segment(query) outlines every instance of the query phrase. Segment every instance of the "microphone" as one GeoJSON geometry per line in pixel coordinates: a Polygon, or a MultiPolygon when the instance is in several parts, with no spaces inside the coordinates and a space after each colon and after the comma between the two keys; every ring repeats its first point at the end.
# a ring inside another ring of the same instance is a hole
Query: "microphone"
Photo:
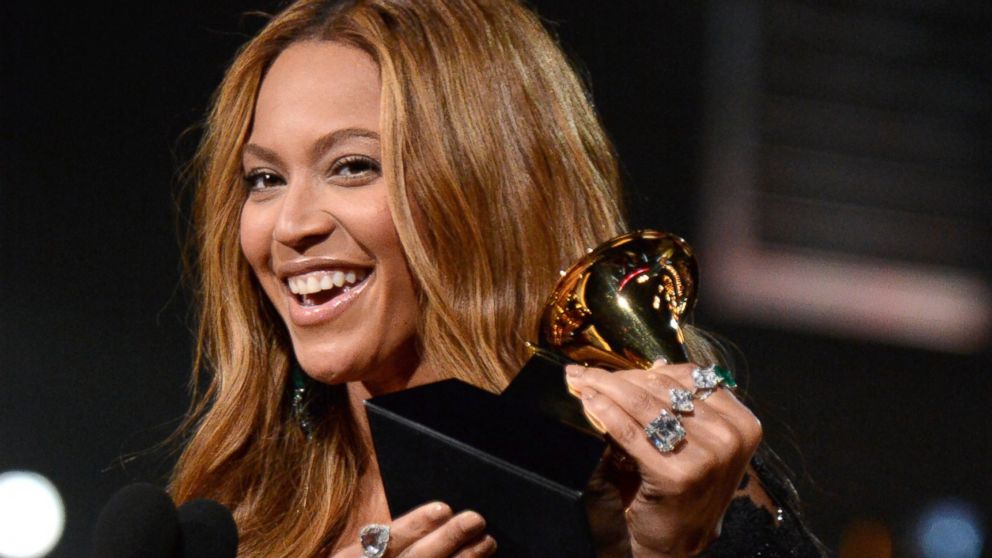
{"type": "Polygon", "coordinates": [[[159,487],[146,483],[138,483],[123,487],[109,500],[98,517],[94,534],[94,558],[176,558],[180,539],[180,526],[176,508],[170,497],[159,487]]]}
{"type": "Polygon", "coordinates": [[[94,558],[236,558],[238,543],[237,527],[229,510],[217,502],[203,499],[189,501],[178,509],[163,489],[149,483],[138,483],[124,487],[111,498],[98,517],[94,534],[94,558]]]}
{"type": "Polygon", "coordinates": [[[230,511],[222,505],[210,499],[197,499],[185,503],[177,509],[181,536],[181,557],[186,558],[236,558],[238,545],[238,534],[236,524],[230,511]]]}

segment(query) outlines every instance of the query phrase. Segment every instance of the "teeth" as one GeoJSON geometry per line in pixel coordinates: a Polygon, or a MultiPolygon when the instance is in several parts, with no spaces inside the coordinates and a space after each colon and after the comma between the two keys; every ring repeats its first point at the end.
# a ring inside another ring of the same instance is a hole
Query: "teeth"
{"type": "Polygon", "coordinates": [[[292,293],[298,295],[309,295],[317,292],[347,285],[352,285],[364,279],[366,275],[365,269],[347,271],[335,270],[320,271],[288,278],[287,285],[292,293]]]}

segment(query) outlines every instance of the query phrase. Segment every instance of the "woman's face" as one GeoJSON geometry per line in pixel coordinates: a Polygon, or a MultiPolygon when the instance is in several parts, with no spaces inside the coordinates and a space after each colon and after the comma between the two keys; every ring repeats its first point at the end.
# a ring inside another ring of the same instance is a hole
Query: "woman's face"
{"type": "Polygon", "coordinates": [[[359,380],[384,387],[400,382],[406,384],[417,365],[414,340],[419,309],[413,283],[387,202],[387,185],[382,175],[379,130],[380,85],[378,68],[370,57],[357,49],[327,41],[309,41],[293,44],[277,57],[263,80],[256,105],[252,130],[242,156],[247,195],[241,214],[240,237],[242,249],[264,291],[287,326],[298,362],[309,375],[328,384],[359,380]]]}

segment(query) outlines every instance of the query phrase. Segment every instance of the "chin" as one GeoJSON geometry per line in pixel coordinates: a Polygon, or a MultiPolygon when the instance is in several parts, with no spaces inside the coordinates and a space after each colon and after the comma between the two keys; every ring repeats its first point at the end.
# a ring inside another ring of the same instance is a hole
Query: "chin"
{"type": "Polygon", "coordinates": [[[352,363],[342,362],[340,356],[319,351],[309,350],[299,350],[294,347],[296,360],[306,375],[316,381],[330,385],[341,384],[353,381],[359,381],[363,379],[363,374],[358,370],[362,368],[352,363]]]}
{"type": "Polygon", "coordinates": [[[350,382],[364,382],[369,389],[378,392],[390,392],[404,389],[414,381],[421,382],[415,377],[418,371],[424,372],[417,349],[417,344],[414,338],[409,338],[394,345],[390,343],[374,347],[354,347],[346,348],[339,346],[305,346],[301,343],[293,343],[296,359],[303,371],[313,380],[330,385],[344,384],[350,382]]]}

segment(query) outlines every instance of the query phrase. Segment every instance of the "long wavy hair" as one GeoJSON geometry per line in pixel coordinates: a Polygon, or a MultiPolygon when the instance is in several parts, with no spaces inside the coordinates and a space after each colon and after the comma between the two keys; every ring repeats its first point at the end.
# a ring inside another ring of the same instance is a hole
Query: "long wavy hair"
{"type": "MultiPolygon", "coordinates": [[[[183,431],[188,440],[172,477],[171,491],[178,502],[205,496],[231,507],[239,526],[241,556],[313,556],[328,552],[341,534],[356,503],[355,487],[365,456],[343,386],[329,386],[315,435],[308,441],[292,419],[285,395],[293,352],[285,328],[254,279],[239,247],[238,222],[245,195],[240,183],[242,149],[250,133],[256,96],[269,65],[289,45],[297,41],[328,40],[358,48],[372,56],[380,70],[383,166],[393,218],[418,290],[421,316],[418,328],[419,355],[442,373],[497,392],[526,359],[524,341],[536,339],[540,311],[561,270],[597,244],[625,230],[616,157],[583,86],[556,43],[533,13],[512,0],[301,0],[279,13],[238,52],[214,97],[200,145],[191,167],[195,187],[193,216],[199,322],[194,369],[194,403],[183,431]]],[[[692,329],[689,350],[698,361],[712,360],[705,341],[692,329]]]]}

